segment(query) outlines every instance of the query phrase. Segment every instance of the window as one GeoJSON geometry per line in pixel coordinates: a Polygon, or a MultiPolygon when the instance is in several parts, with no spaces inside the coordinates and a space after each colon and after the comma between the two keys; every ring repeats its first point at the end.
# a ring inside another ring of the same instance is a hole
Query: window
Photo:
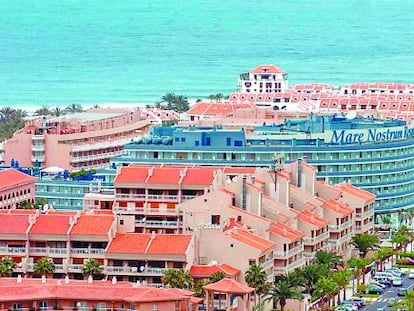
{"type": "Polygon", "coordinates": [[[19,311],[22,310],[22,303],[14,303],[13,306],[13,310],[19,311]]]}
{"type": "Polygon", "coordinates": [[[256,260],[254,259],[249,259],[248,262],[249,262],[249,266],[256,264],[256,260]]]}
{"type": "Polygon", "coordinates": [[[47,301],[39,301],[39,305],[38,303],[39,309],[43,310],[41,309],[46,309],[48,308],[48,304],[47,301]]]}
{"type": "Polygon", "coordinates": [[[195,146],[199,146],[200,144],[200,142],[199,141],[195,141],[195,146]]]}
{"type": "Polygon", "coordinates": [[[175,137],[175,142],[179,142],[179,137],[175,137]]]}
{"type": "Polygon", "coordinates": [[[120,221],[120,225],[124,225],[124,220],[122,218],[120,221]]]}
{"type": "Polygon", "coordinates": [[[211,138],[210,137],[206,137],[206,145],[209,146],[211,145],[211,138]]]}
{"type": "Polygon", "coordinates": [[[234,142],[234,146],[242,146],[242,141],[238,140],[235,140],[234,142]]]}
{"type": "Polygon", "coordinates": [[[227,138],[226,139],[226,145],[229,146],[231,145],[231,138],[229,137],[227,138]]]}
{"type": "Polygon", "coordinates": [[[152,311],[158,311],[158,304],[152,304],[152,311]]]}
{"type": "Polygon", "coordinates": [[[185,142],[186,140],[186,138],[185,137],[181,137],[181,142],[185,142]]]}
{"type": "Polygon", "coordinates": [[[219,225],[220,223],[220,215],[212,215],[211,218],[211,223],[214,225],[219,225]]]}

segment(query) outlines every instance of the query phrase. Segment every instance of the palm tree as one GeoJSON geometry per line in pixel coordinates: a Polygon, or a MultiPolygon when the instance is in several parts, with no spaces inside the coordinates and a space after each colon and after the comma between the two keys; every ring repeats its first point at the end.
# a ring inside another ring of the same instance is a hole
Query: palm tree
{"type": "Polygon", "coordinates": [[[224,278],[225,278],[225,274],[222,272],[219,271],[215,273],[210,277],[210,282],[213,283],[217,282],[224,278]]]}
{"type": "Polygon", "coordinates": [[[171,110],[173,106],[176,101],[176,97],[178,97],[173,93],[167,93],[161,97],[160,103],[165,105],[163,105],[166,109],[171,110]]]}
{"type": "Polygon", "coordinates": [[[0,108],[0,113],[3,119],[7,121],[9,121],[12,117],[15,112],[15,109],[9,106],[4,107],[0,108]]]}
{"type": "Polygon", "coordinates": [[[3,257],[0,263],[0,275],[3,276],[11,276],[14,271],[15,267],[16,269],[16,264],[12,258],[8,257],[3,257]]]}
{"type": "Polygon", "coordinates": [[[74,103],[70,105],[65,108],[65,112],[69,113],[70,114],[79,113],[77,112],[82,112],[84,111],[81,105],[79,104],[74,104],[74,103]]]}
{"type": "Polygon", "coordinates": [[[300,293],[297,289],[297,288],[293,286],[287,282],[283,280],[280,281],[274,284],[266,298],[265,301],[272,301],[273,303],[273,307],[274,307],[278,304],[280,304],[281,309],[279,310],[284,311],[285,306],[288,299],[291,299],[300,300],[302,297],[300,293]]]}
{"type": "Polygon", "coordinates": [[[333,252],[329,252],[321,250],[315,254],[315,260],[318,265],[326,265],[330,268],[336,268],[336,266],[342,264],[342,257],[339,255],[333,252]]]}
{"type": "Polygon", "coordinates": [[[189,108],[189,103],[187,97],[182,95],[177,95],[173,93],[168,93],[161,97],[160,103],[159,101],[158,104],[166,109],[170,110],[174,110],[178,112],[183,112],[188,110],[189,108]]]}
{"type": "Polygon", "coordinates": [[[313,295],[314,290],[314,286],[318,279],[323,276],[327,276],[329,271],[327,267],[323,265],[319,265],[309,264],[298,270],[303,280],[303,285],[305,289],[305,292],[311,295],[313,295]]]}
{"type": "Polygon", "coordinates": [[[352,238],[350,244],[354,246],[355,248],[359,250],[360,255],[364,258],[365,258],[369,250],[372,250],[378,247],[380,240],[379,242],[379,238],[377,235],[369,234],[358,234],[353,237],[352,238]]]}
{"type": "Polygon", "coordinates": [[[315,292],[319,294],[321,298],[322,297],[326,297],[328,302],[328,305],[330,305],[330,300],[335,293],[337,293],[338,288],[338,284],[333,280],[329,278],[325,277],[322,277],[316,282],[315,287],[315,292]]]}
{"type": "Polygon", "coordinates": [[[392,249],[388,248],[379,248],[375,253],[373,258],[377,261],[379,261],[379,267],[378,267],[380,271],[383,269],[383,264],[386,259],[393,253],[392,249]]]}
{"type": "Polygon", "coordinates": [[[365,267],[371,263],[371,262],[369,259],[365,258],[351,258],[348,262],[348,266],[353,269],[355,270],[354,274],[357,278],[357,286],[359,283],[359,278],[362,274],[363,277],[362,282],[363,280],[363,284],[365,284],[365,267]]]}
{"type": "Polygon", "coordinates": [[[38,108],[35,112],[35,115],[42,116],[47,116],[51,115],[51,112],[48,106],[44,105],[39,109],[38,108]]]}
{"type": "Polygon", "coordinates": [[[19,120],[21,120],[26,117],[28,116],[28,115],[27,111],[26,111],[22,109],[16,109],[13,114],[13,118],[15,118],[19,120]]]}
{"type": "Polygon", "coordinates": [[[34,273],[37,275],[48,275],[54,273],[55,269],[55,266],[51,258],[47,257],[43,257],[36,262],[34,266],[34,273]]]}
{"type": "Polygon", "coordinates": [[[58,106],[56,107],[54,107],[51,112],[54,116],[58,117],[65,114],[65,110],[58,106]]]}
{"type": "Polygon", "coordinates": [[[205,279],[197,281],[194,287],[195,295],[196,297],[200,297],[200,298],[205,296],[205,292],[203,286],[207,285],[211,283],[210,279],[205,279]]]}
{"type": "Polygon", "coordinates": [[[343,300],[346,300],[346,286],[349,284],[351,275],[351,271],[347,269],[343,269],[332,274],[332,279],[337,283],[339,288],[338,297],[338,304],[340,301],[340,297],[339,293],[342,288],[343,290],[343,300]]]}
{"type": "Polygon", "coordinates": [[[270,284],[267,280],[267,274],[266,272],[261,265],[253,264],[248,267],[250,268],[245,272],[245,280],[248,285],[256,289],[256,293],[258,296],[258,301],[260,304],[261,297],[268,292],[269,288],[270,288],[270,284]]]}
{"type": "Polygon", "coordinates": [[[193,281],[192,277],[188,272],[187,270],[183,269],[167,269],[164,274],[163,278],[162,279],[163,284],[174,288],[188,289],[192,288],[193,281]]]}
{"type": "Polygon", "coordinates": [[[85,275],[94,276],[99,275],[102,273],[103,269],[99,262],[97,260],[90,258],[84,264],[83,268],[83,272],[85,275]]]}

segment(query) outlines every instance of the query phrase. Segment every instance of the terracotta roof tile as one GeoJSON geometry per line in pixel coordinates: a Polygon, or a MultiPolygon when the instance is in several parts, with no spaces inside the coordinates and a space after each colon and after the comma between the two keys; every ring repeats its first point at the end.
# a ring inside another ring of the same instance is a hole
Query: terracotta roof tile
{"type": "Polygon", "coordinates": [[[110,243],[106,253],[118,253],[139,254],[144,254],[149,242],[151,238],[151,234],[139,233],[117,233],[110,243]]]}
{"type": "Polygon", "coordinates": [[[253,73],[262,74],[266,73],[273,74],[284,74],[285,72],[276,66],[274,65],[260,65],[256,67],[250,72],[253,73]]]}
{"type": "Polygon", "coordinates": [[[154,167],[153,170],[152,175],[147,179],[147,183],[150,184],[171,184],[178,185],[179,182],[181,177],[180,174],[180,170],[181,169],[172,167],[173,168],[167,167],[154,167]]]}
{"type": "Polygon", "coordinates": [[[293,242],[294,241],[300,240],[304,235],[303,233],[288,226],[282,223],[274,223],[270,229],[271,232],[278,235],[283,237],[293,242]]]}
{"type": "Polygon", "coordinates": [[[203,286],[205,290],[217,292],[221,293],[242,294],[250,293],[254,292],[255,289],[253,288],[238,282],[232,279],[226,278],[224,278],[217,282],[203,286]]]}
{"type": "Polygon", "coordinates": [[[366,202],[369,202],[375,200],[375,195],[367,191],[356,187],[350,184],[344,183],[340,183],[342,184],[337,184],[336,187],[337,187],[344,192],[346,192],[363,200],[366,202]]]}
{"type": "Polygon", "coordinates": [[[69,235],[106,235],[110,230],[113,224],[115,219],[113,215],[105,215],[107,216],[101,215],[100,216],[94,215],[81,215],[77,220],[76,224],[73,227],[69,235]]]}
{"type": "Polygon", "coordinates": [[[349,215],[353,213],[354,211],[355,210],[351,208],[343,203],[331,199],[324,201],[323,207],[324,207],[343,216],[349,215]]]}
{"type": "Polygon", "coordinates": [[[187,250],[192,239],[192,235],[178,234],[180,235],[168,234],[156,234],[154,238],[150,242],[150,244],[147,250],[148,255],[149,254],[185,254],[187,250]]]}
{"type": "Polygon", "coordinates": [[[13,169],[6,169],[4,170],[0,170],[0,190],[2,190],[17,186],[32,183],[34,183],[37,178],[27,175],[17,170],[13,169]]]}
{"type": "Polygon", "coordinates": [[[126,167],[122,167],[120,171],[115,178],[114,183],[115,185],[119,183],[144,183],[148,175],[148,173],[149,167],[147,166],[141,167],[133,166],[130,166],[126,167]]]}
{"type": "Polygon", "coordinates": [[[41,215],[36,219],[36,223],[31,227],[29,234],[39,234],[60,235],[64,235],[67,233],[70,226],[69,220],[71,216],[63,216],[55,214],[53,215],[41,215]]]}
{"type": "Polygon", "coordinates": [[[25,234],[29,226],[29,216],[27,215],[1,215],[0,218],[0,233],[3,234],[25,234]]]}
{"type": "Polygon", "coordinates": [[[207,168],[191,168],[186,171],[186,173],[181,182],[182,184],[195,185],[212,185],[213,181],[214,181],[215,169],[209,168],[205,167],[207,168]]]}
{"type": "Polygon", "coordinates": [[[276,244],[257,235],[240,229],[234,230],[233,228],[232,232],[229,233],[231,238],[245,244],[249,246],[257,249],[263,252],[268,250],[274,247],[276,244]]]}
{"type": "Polygon", "coordinates": [[[327,219],[321,217],[307,210],[305,210],[301,212],[297,212],[298,214],[298,218],[301,219],[301,220],[311,224],[318,228],[320,228],[324,227],[329,224],[330,224],[330,221],[327,219]]]}

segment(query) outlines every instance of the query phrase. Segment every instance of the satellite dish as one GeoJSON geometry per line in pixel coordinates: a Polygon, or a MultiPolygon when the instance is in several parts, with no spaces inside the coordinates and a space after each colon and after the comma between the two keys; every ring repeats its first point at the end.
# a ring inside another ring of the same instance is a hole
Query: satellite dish
{"type": "Polygon", "coordinates": [[[352,120],[356,118],[357,114],[357,112],[355,111],[351,111],[346,114],[346,117],[348,120],[352,120]]]}

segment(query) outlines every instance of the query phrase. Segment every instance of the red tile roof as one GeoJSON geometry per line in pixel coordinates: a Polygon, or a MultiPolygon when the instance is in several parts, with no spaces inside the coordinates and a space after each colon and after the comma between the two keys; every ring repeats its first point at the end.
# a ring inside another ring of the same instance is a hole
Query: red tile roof
{"type": "Polygon", "coordinates": [[[147,183],[150,184],[171,184],[178,185],[179,182],[181,177],[180,174],[181,169],[172,167],[173,168],[167,167],[154,167],[153,170],[152,175],[147,179],[147,183]]]}
{"type": "Polygon", "coordinates": [[[106,253],[117,253],[140,254],[176,254],[178,255],[185,254],[192,238],[192,235],[157,234],[153,235],[145,233],[125,233],[121,234],[117,234],[110,243],[106,253]]]}
{"type": "Polygon", "coordinates": [[[343,203],[333,200],[334,199],[329,199],[324,202],[323,207],[324,207],[341,215],[342,216],[346,216],[352,214],[354,211],[355,210],[351,208],[343,203]]]}
{"type": "Polygon", "coordinates": [[[215,169],[206,167],[204,168],[191,168],[186,170],[186,173],[181,182],[182,184],[193,185],[212,185],[212,184],[214,180],[215,173],[215,169]]]}
{"type": "Polygon", "coordinates": [[[176,235],[172,234],[156,234],[154,239],[152,239],[146,253],[151,254],[185,254],[187,250],[192,239],[192,235],[180,234],[176,235]]]}
{"type": "Polygon", "coordinates": [[[277,244],[273,242],[265,239],[257,235],[244,230],[238,229],[234,230],[234,229],[227,232],[225,232],[230,234],[231,238],[245,244],[249,246],[257,249],[263,252],[268,250],[272,248],[277,244]]]}
{"type": "Polygon", "coordinates": [[[70,216],[63,216],[56,214],[52,215],[41,215],[37,217],[36,222],[31,228],[29,234],[39,234],[60,235],[66,235],[70,226],[70,216]]]}
{"type": "Polygon", "coordinates": [[[344,192],[346,192],[351,195],[355,196],[363,200],[367,203],[375,200],[376,196],[373,194],[365,190],[356,187],[350,184],[345,183],[341,183],[341,184],[334,185],[344,192]]]}
{"type": "Polygon", "coordinates": [[[294,210],[294,209],[290,209],[298,214],[298,218],[301,220],[311,224],[319,229],[320,228],[322,228],[331,223],[330,222],[328,219],[326,219],[321,217],[307,210],[302,211],[300,212],[294,210]]]}
{"type": "Polygon", "coordinates": [[[193,277],[197,277],[201,278],[206,277],[211,277],[214,273],[221,272],[225,274],[227,276],[233,277],[239,274],[240,270],[229,265],[225,264],[218,264],[214,265],[193,265],[190,270],[189,272],[193,277]]]}
{"type": "Polygon", "coordinates": [[[303,233],[288,226],[282,223],[274,223],[270,229],[271,232],[278,235],[283,237],[293,242],[301,239],[304,235],[303,233]]]}
{"type": "Polygon", "coordinates": [[[70,235],[106,235],[110,230],[115,220],[114,215],[86,215],[82,214],[77,220],[70,233],[70,235]]]}
{"type": "Polygon", "coordinates": [[[210,291],[218,293],[242,294],[250,293],[254,292],[255,289],[253,288],[238,282],[232,279],[226,278],[224,278],[217,282],[203,286],[204,289],[210,291]]]}
{"type": "Polygon", "coordinates": [[[1,215],[0,218],[0,234],[25,234],[29,226],[29,215],[1,215]]]}
{"type": "Polygon", "coordinates": [[[115,186],[118,183],[144,183],[148,175],[149,166],[138,167],[136,166],[129,166],[127,167],[122,167],[119,172],[115,178],[114,182],[115,186]]]}
{"type": "Polygon", "coordinates": [[[63,280],[47,279],[46,283],[42,284],[40,279],[32,279],[24,278],[19,284],[15,278],[0,278],[0,302],[9,302],[29,300],[76,300],[111,301],[119,301],[139,303],[169,301],[179,301],[191,299],[192,292],[182,290],[163,288],[159,288],[144,286],[137,286],[132,283],[126,282],[118,282],[112,285],[112,282],[96,281],[89,283],[86,281],[75,280],[71,279],[67,285],[63,280]]]}
{"type": "Polygon", "coordinates": [[[268,73],[271,74],[284,74],[285,72],[276,66],[274,65],[259,65],[252,70],[251,73],[262,74],[268,73]]]}
{"type": "Polygon", "coordinates": [[[19,185],[23,185],[33,183],[35,182],[36,178],[25,174],[17,170],[13,169],[6,169],[4,170],[0,170],[0,191],[13,187],[15,187],[19,185]]]}
{"type": "Polygon", "coordinates": [[[124,233],[126,234],[117,233],[110,243],[106,253],[121,253],[140,254],[144,253],[151,238],[151,234],[139,233],[124,233]]]}

